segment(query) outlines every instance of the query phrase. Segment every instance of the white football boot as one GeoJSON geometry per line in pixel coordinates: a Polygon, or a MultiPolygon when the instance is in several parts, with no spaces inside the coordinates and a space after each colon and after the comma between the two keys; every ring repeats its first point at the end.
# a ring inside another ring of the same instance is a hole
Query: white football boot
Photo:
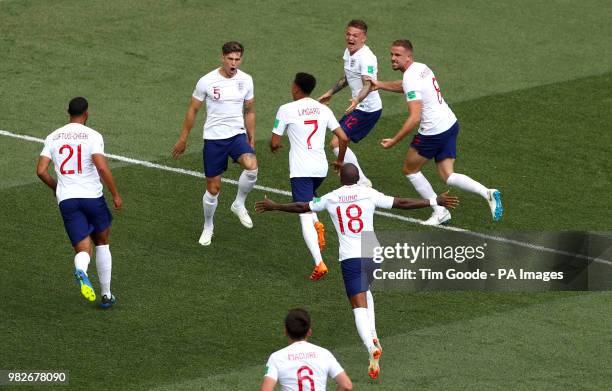
{"type": "Polygon", "coordinates": [[[428,219],[421,224],[425,225],[432,226],[449,224],[451,219],[451,215],[447,208],[443,208],[443,212],[438,212],[434,211],[429,219],[428,219]]]}
{"type": "Polygon", "coordinates": [[[208,246],[211,244],[211,240],[213,235],[214,228],[208,229],[204,228],[202,233],[198,241],[200,245],[204,246],[208,246]]]}
{"type": "Polygon", "coordinates": [[[238,217],[241,223],[244,227],[249,228],[249,229],[253,227],[253,223],[245,207],[240,208],[233,203],[232,203],[231,207],[231,211],[238,217]]]}

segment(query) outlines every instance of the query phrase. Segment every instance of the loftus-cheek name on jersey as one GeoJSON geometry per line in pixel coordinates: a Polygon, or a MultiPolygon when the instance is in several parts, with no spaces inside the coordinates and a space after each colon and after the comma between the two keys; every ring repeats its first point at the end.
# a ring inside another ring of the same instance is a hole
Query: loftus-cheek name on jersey
{"type": "Polygon", "coordinates": [[[320,109],[317,107],[310,107],[308,108],[304,108],[298,109],[298,115],[301,116],[319,115],[320,113],[320,109]]]}
{"type": "Polygon", "coordinates": [[[53,140],[87,140],[88,138],[88,134],[86,133],[77,133],[69,132],[67,133],[61,132],[59,133],[58,133],[53,136],[53,140]]]}
{"type": "Polygon", "coordinates": [[[287,356],[288,360],[293,361],[297,361],[309,359],[316,359],[317,357],[317,353],[315,352],[301,352],[299,353],[289,353],[287,356]]]}

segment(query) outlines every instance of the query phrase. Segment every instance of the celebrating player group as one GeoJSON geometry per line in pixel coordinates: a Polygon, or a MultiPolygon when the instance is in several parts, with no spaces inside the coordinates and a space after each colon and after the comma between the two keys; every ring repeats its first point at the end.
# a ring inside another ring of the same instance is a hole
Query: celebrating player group
{"type": "MultiPolygon", "coordinates": [[[[310,280],[317,281],[329,271],[322,256],[325,245],[325,227],[316,214],[325,210],[329,213],[339,240],[339,258],[347,296],[353,310],[356,328],[369,356],[368,375],[375,379],[379,376],[382,347],[375,328],[374,299],[370,289],[374,272],[380,265],[361,253],[362,234],[373,231],[373,217],[375,208],[394,208],[409,209],[433,207],[433,214],[422,224],[431,225],[448,224],[452,218],[449,210],[458,205],[458,199],[445,193],[438,195],[420,170],[432,158],[443,183],[479,195],[485,199],[494,221],[501,220],[503,213],[500,191],[483,185],[466,175],[455,172],[456,142],[460,129],[458,119],[445,101],[437,77],[427,65],[414,61],[412,43],[405,39],[396,40],[390,46],[391,68],[403,72],[402,81],[378,81],[378,59],[367,45],[367,24],[361,20],[351,20],[345,29],[346,45],[343,57],[343,76],[317,100],[310,97],[316,86],[315,76],[304,72],[297,73],[290,86],[293,101],[280,106],[273,124],[269,147],[272,153],[279,153],[284,134],[289,138],[289,174],[293,203],[281,204],[267,198],[256,203],[257,212],[281,211],[299,214],[303,238],[314,262],[310,280]],[[403,93],[409,115],[394,136],[380,140],[380,148],[387,149],[399,144],[413,129],[418,129],[408,147],[403,167],[403,173],[422,199],[392,198],[375,190],[349,145],[360,141],[372,132],[383,113],[379,90],[403,93]],[[340,176],[341,187],[319,198],[317,190],[328,175],[328,163],[325,151],[327,129],[331,132],[330,147],[335,157],[331,165],[340,176]],[[339,121],[327,105],[332,97],[348,86],[351,92],[350,103],[339,121]]],[[[117,303],[110,289],[112,264],[109,243],[109,233],[112,217],[103,196],[101,179],[111,192],[115,209],[121,209],[123,203],[105,159],[103,135],[86,126],[89,102],[80,97],[70,101],[68,109],[70,122],[47,136],[38,163],[37,172],[40,179],[52,189],[57,199],[66,231],[74,249],[75,276],[82,294],[87,300],[96,301],[96,292],[87,274],[93,242],[101,292],[100,307],[109,308],[117,303]],[[56,180],[48,172],[51,161],[55,166],[56,180]]],[[[221,65],[199,79],[192,94],[179,137],[171,152],[174,159],[183,154],[200,108],[205,105],[203,160],[206,188],[203,197],[203,228],[198,241],[203,246],[211,246],[214,234],[214,215],[219,202],[222,176],[227,169],[229,158],[242,166],[236,197],[229,208],[246,229],[254,228],[245,202],[258,179],[258,164],[255,149],[254,79],[240,69],[245,49],[239,42],[233,41],[222,45],[221,65]]],[[[335,379],[339,389],[351,389],[351,381],[330,352],[305,341],[310,334],[310,316],[305,310],[295,309],[284,320],[291,347],[272,354],[261,390],[272,390],[278,381],[284,390],[302,390],[303,384],[325,386],[327,375],[335,379]],[[291,377],[297,367],[299,382],[291,377]]]]}

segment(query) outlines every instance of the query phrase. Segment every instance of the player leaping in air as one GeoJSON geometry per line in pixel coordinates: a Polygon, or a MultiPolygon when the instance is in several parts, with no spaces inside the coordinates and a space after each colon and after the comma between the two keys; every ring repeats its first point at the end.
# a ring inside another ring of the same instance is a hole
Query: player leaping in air
{"type": "MultiPolygon", "coordinates": [[[[431,159],[435,159],[438,174],[444,183],[481,196],[487,201],[494,221],[500,220],[503,214],[500,191],[496,189],[489,189],[466,175],[453,172],[456,155],[456,141],[459,131],[459,124],[455,115],[443,99],[439,84],[432,70],[427,65],[413,61],[413,46],[409,40],[396,40],[391,46],[391,69],[403,72],[403,80],[393,81],[382,81],[372,80],[373,88],[403,93],[407,102],[409,115],[401,128],[393,138],[381,140],[381,146],[387,150],[399,142],[419,124],[418,134],[414,136],[407,153],[403,168],[403,173],[421,196],[425,198],[431,198],[437,196],[429,182],[421,172],[421,168],[431,159]]],[[[450,212],[442,206],[433,206],[434,211],[432,215],[424,224],[435,225],[448,223],[451,218],[450,212]]]]}
{"type": "Polygon", "coordinates": [[[373,280],[373,272],[380,266],[368,255],[362,254],[362,233],[367,232],[373,233],[373,220],[375,207],[384,208],[414,209],[437,205],[453,208],[459,203],[458,198],[444,193],[439,196],[428,199],[406,199],[387,196],[369,187],[359,184],[359,172],[356,166],[347,162],[342,168],[340,178],[342,187],[310,202],[297,202],[285,204],[279,204],[267,198],[256,203],[257,212],[276,211],[300,213],[328,211],[338,235],[339,243],[339,256],[346,292],[353,309],[357,331],[369,353],[369,362],[368,373],[371,378],[377,378],[380,370],[379,361],[382,351],[375,325],[374,303],[370,285],[373,280]]]}
{"type": "MultiPolygon", "coordinates": [[[[340,120],[340,125],[349,137],[351,141],[356,143],[367,136],[376,124],[382,114],[382,102],[377,91],[371,91],[371,81],[376,79],[378,70],[377,58],[365,43],[367,39],[367,24],[361,20],[351,20],[348,24],[345,32],[346,46],[343,57],[344,67],[344,74],[331,89],[319,98],[319,102],[327,104],[331,100],[332,96],[349,85],[351,92],[350,106],[345,110],[345,114],[340,120]]],[[[352,163],[359,169],[360,183],[371,187],[371,182],[364,174],[353,151],[348,147],[344,161],[348,163],[352,163]]],[[[333,137],[331,143],[332,150],[337,157],[339,153],[339,141],[338,137],[333,137]]]]}
{"type": "MultiPolygon", "coordinates": [[[[292,92],[293,102],[282,105],[277,112],[270,144],[271,151],[276,152],[281,146],[281,136],[287,131],[291,147],[289,154],[290,178],[293,202],[308,202],[316,196],[316,191],[327,175],[328,165],[325,153],[325,134],[327,129],[331,130],[338,139],[339,146],[339,153],[335,165],[338,170],[342,164],[348,143],[348,137],[338,123],[330,108],[309,97],[316,85],[316,79],[312,75],[305,73],[297,73],[292,86],[292,92]]],[[[300,215],[303,238],[314,259],[315,265],[310,280],[317,280],[324,276],[328,270],[322,258],[321,252],[325,246],[324,231],[324,226],[319,220],[316,213],[308,212],[300,215]]]]}

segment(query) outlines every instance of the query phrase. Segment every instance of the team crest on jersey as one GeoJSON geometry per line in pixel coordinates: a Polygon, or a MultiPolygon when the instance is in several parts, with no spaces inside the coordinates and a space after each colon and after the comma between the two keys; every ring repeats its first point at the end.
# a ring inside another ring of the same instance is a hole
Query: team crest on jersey
{"type": "Polygon", "coordinates": [[[355,59],[350,59],[349,65],[351,68],[355,66],[355,59]]]}
{"type": "Polygon", "coordinates": [[[240,92],[242,92],[244,89],[244,82],[240,81],[237,82],[237,87],[240,92]]]}

